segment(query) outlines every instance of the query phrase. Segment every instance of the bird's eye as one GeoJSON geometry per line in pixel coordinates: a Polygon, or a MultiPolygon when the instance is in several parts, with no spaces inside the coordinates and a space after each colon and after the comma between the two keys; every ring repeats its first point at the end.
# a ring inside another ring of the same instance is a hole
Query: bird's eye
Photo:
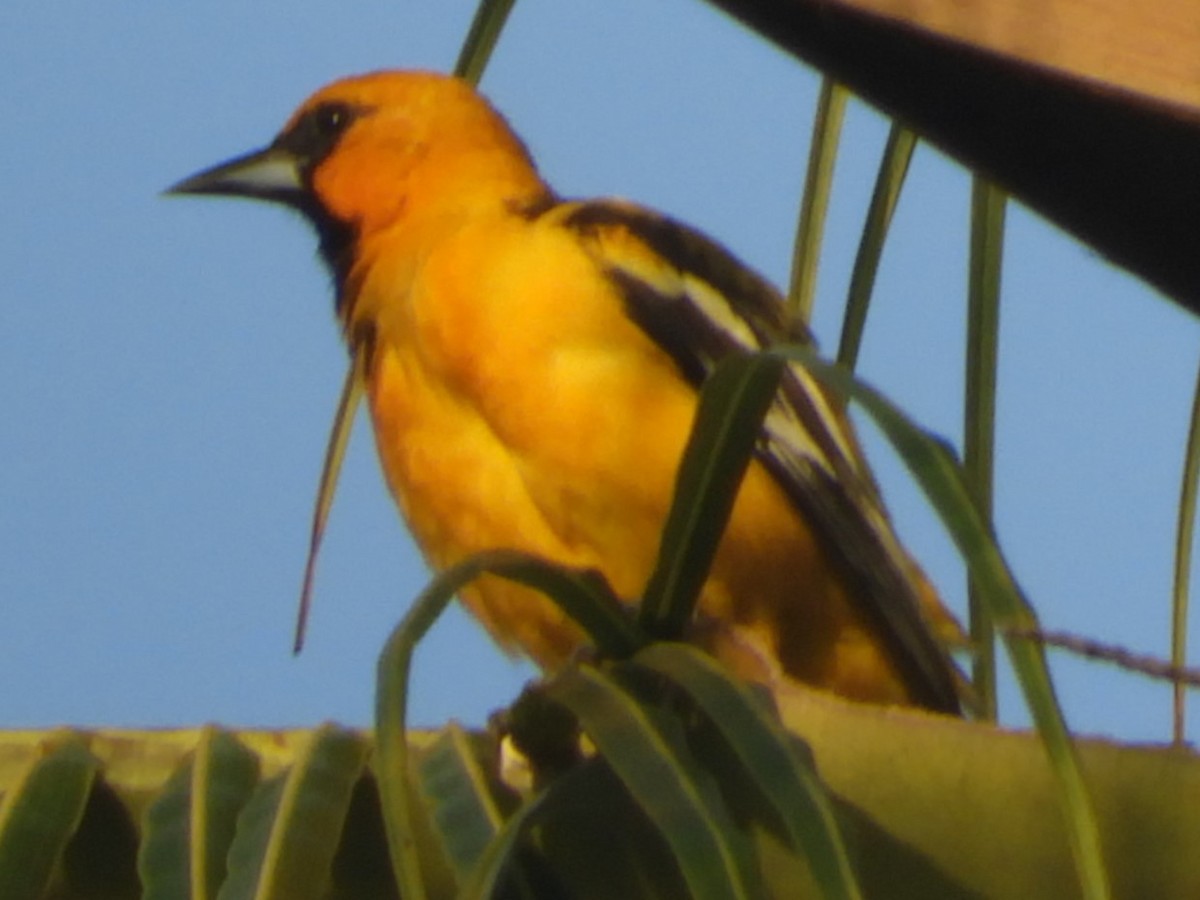
{"type": "Polygon", "coordinates": [[[338,135],[349,123],[352,117],[350,108],[342,104],[328,104],[317,108],[312,114],[313,125],[317,133],[323,136],[330,137],[338,135]]]}
{"type": "Polygon", "coordinates": [[[347,128],[366,111],[363,107],[340,102],[329,102],[316,107],[308,111],[276,139],[275,145],[290,151],[308,168],[314,166],[329,154],[347,128]]]}

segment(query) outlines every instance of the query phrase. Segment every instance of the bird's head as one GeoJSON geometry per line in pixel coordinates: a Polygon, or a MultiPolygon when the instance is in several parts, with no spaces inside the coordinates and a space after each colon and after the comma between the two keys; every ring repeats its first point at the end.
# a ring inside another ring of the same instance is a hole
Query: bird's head
{"type": "Polygon", "coordinates": [[[410,223],[416,226],[478,213],[481,207],[532,204],[547,193],[523,144],[489,103],[462,80],[427,72],[386,71],[340,80],[320,89],[299,107],[270,145],[208,168],[173,185],[166,193],[249,197],[280,203],[299,210],[314,224],[321,239],[321,251],[339,281],[345,278],[358,239],[367,232],[410,223]]]}

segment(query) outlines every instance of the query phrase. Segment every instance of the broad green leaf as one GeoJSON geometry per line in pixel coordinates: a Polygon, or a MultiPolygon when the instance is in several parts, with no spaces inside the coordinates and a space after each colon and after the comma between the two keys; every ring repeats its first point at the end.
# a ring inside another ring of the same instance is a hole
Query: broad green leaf
{"type": "Polygon", "coordinates": [[[481,768],[467,736],[460,726],[453,722],[441,730],[431,745],[413,754],[414,770],[419,790],[459,882],[465,881],[503,824],[503,815],[494,802],[486,775],[481,768]]]}
{"type": "MultiPolygon", "coordinates": [[[[170,779],[147,812],[143,827],[143,836],[138,855],[138,870],[147,900],[163,900],[167,898],[184,898],[208,900],[216,894],[208,891],[209,877],[205,848],[198,851],[193,847],[191,823],[193,776],[193,762],[187,759],[170,779]],[[197,858],[201,861],[198,866],[193,860],[197,858]]],[[[211,882],[216,889],[222,883],[224,875],[224,861],[222,857],[221,873],[211,882]]]]}
{"type": "Polygon", "coordinates": [[[55,867],[81,820],[100,764],[79,740],[67,739],[61,743],[50,737],[45,747],[16,780],[5,786],[0,806],[0,896],[8,900],[39,900],[44,896],[55,867]]]}
{"type": "MultiPolygon", "coordinates": [[[[1059,813],[1059,787],[1039,735],[939,716],[844,701],[819,691],[794,687],[776,695],[782,720],[811,749],[821,780],[830,792],[859,883],[866,897],[975,898],[979,897],[1066,898],[1080,896],[1066,821],[1059,813]]],[[[603,885],[616,884],[622,897],[670,900],[686,895],[668,847],[613,774],[597,759],[574,769],[514,815],[529,828],[518,835],[509,832],[510,819],[484,854],[494,874],[512,871],[543,891],[525,897],[553,895],[526,865],[530,853],[557,873],[578,871],[595,896],[605,897],[603,885]],[[637,866],[604,880],[607,868],[637,866]],[[518,866],[509,870],[510,852],[519,846],[518,866]]],[[[1185,748],[1121,745],[1111,741],[1079,739],[1075,742],[1091,789],[1116,897],[1200,897],[1200,868],[1193,862],[1200,845],[1200,756],[1185,748]]],[[[202,738],[202,729],[167,731],[104,731],[74,735],[103,764],[104,780],[89,793],[85,812],[53,877],[56,885],[85,885],[94,860],[105,855],[112,870],[134,872],[136,847],[124,838],[113,843],[111,830],[126,809],[130,823],[143,815],[202,738]]],[[[334,871],[338,898],[388,897],[386,841],[370,778],[358,782],[334,871]],[[347,877],[370,869],[371,892],[347,877]]],[[[20,793],[28,768],[44,746],[62,743],[61,732],[0,732],[0,793],[20,793]]],[[[311,743],[312,731],[238,730],[237,741],[253,751],[267,777],[287,771],[311,743]]],[[[455,896],[456,889],[419,814],[416,841],[433,897],[455,896]]],[[[769,892],[784,883],[775,876],[792,858],[781,843],[776,856],[757,828],[751,834],[769,892]]],[[[685,733],[688,753],[717,776],[723,796],[732,764],[716,765],[699,744],[709,731],[685,733]]],[[[5,862],[2,877],[11,885],[24,865],[37,869],[43,856],[35,853],[5,862]]],[[[436,736],[416,731],[409,736],[417,751],[436,736]]],[[[739,825],[741,812],[731,799],[730,810],[739,825]]],[[[505,893],[515,888],[502,874],[505,893]]],[[[769,896],[808,896],[792,891],[769,896]]]]}
{"type": "Polygon", "coordinates": [[[226,858],[235,834],[239,814],[249,798],[259,778],[259,759],[230,733],[207,726],[204,730],[193,754],[183,761],[148,809],[144,820],[137,867],[146,900],[172,900],[183,897],[201,900],[214,899],[226,875],[226,858]]]}
{"type": "MultiPolygon", "coordinates": [[[[885,709],[843,700],[817,690],[794,688],[776,695],[786,728],[802,737],[811,749],[823,782],[839,799],[839,820],[855,854],[856,872],[866,896],[903,896],[949,898],[1006,897],[1055,900],[1082,897],[1059,780],[1039,735],[910,710],[885,709]]],[[[1088,780],[1112,878],[1114,897],[1200,897],[1200,869],[1194,862],[1200,847],[1200,756],[1166,747],[1120,745],[1110,741],[1079,739],[1077,752],[1088,780]]]]}
{"type": "Polygon", "coordinates": [[[323,897],[330,887],[333,860],[341,837],[354,786],[361,776],[368,748],[362,736],[327,724],[314,732],[310,742],[286,771],[262,783],[243,809],[228,859],[228,877],[218,895],[220,900],[298,900],[323,897]]]}

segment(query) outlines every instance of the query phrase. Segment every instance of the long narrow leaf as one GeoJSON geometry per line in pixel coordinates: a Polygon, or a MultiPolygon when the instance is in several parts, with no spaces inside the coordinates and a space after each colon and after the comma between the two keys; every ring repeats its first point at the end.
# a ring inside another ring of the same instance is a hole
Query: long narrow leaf
{"type": "MultiPolygon", "coordinates": [[[[1183,470],[1177,521],[1172,599],[1171,634],[1171,663],[1177,670],[1187,666],[1187,632],[1192,551],[1197,501],[1197,484],[1200,479],[1200,370],[1198,370],[1183,470]]],[[[1176,681],[1173,691],[1173,739],[1178,744],[1183,744],[1186,734],[1186,685],[1181,681],[1176,681]]]]}
{"type": "Polygon", "coordinates": [[[474,84],[478,83],[489,60],[515,0],[481,0],[460,53],[454,69],[454,74],[474,84]]]}
{"type": "Polygon", "coordinates": [[[704,385],[694,425],[677,477],[673,501],[664,529],[658,559],[644,594],[638,620],[651,635],[673,639],[679,637],[692,612],[708,573],[766,414],[775,395],[784,364],[782,360],[764,356],[736,356],[722,361],[704,385]]]}
{"type": "MultiPolygon", "coordinates": [[[[545,791],[526,802],[511,816],[507,819],[495,838],[487,846],[477,861],[475,868],[463,886],[459,896],[473,900],[485,900],[492,897],[500,886],[509,869],[519,844],[535,821],[554,803],[560,793],[569,793],[575,781],[587,777],[586,771],[581,768],[569,772],[557,782],[555,791],[545,791]]],[[[517,889],[521,898],[535,896],[527,891],[521,880],[517,878],[517,889]]]]}
{"type": "MultiPolygon", "coordinates": [[[[995,406],[998,352],[1000,288],[1003,251],[1006,198],[1002,190],[975,175],[972,190],[966,355],[963,475],[978,511],[986,522],[992,519],[995,427],[995,406]]],[[[974,578],[969,578],[970,637],[973,650],[972,685],[978,700],[978,714],[992,721],[996,718],[996,677],[995,636],[990,615],[974,578]]]]}
{"type": "Polygon", "coordinates": [[[303,646],[314,584],[316,564],[320,548],[358,406],[363,396],[366,352],[365,347],[358,343],[352,350],[352,357],[332,425],[321,474],[311,528],[309,549],[306,561],[298,609],[293,646],[293,653],[299,653],[303,646]]]}
{"type": "Polygon", "coordinates": [[[849,95],[847,89],[826,77],[822,82],[814,123],[793,257],[788,299],[790,311],[805,322],[810,320],[814,300],[816,280],[834,169],[846,103],[849,95]]]}
{"type": "Polygon", "coordinates": [[[413,811],[410,807],[408,750],[406,739],[407,691],[415,647],[461,588],[484,573],[507,578],[544,592],[577,620],[601,652],[621,658],[631,655],[646,641],[604,584],[592,573],[566,569],[513,550],[478,554],[439,574],[420,595],[390,636],[378,662],[375,718],[378,755],[377,773],[382,800],[390,854],[403,897],[418,900],[425,895],[414,838],[413,811]]]}
{"type": "Polygon", "coordinates": [[[781,819],[793,848],[806,856],[824,898],[851,900],[862,897],[829,799],[810,761],[795,750],[794,739],[744,684],[732,680],[711,658],[687,645],[658,643],[643,649],[631,662],[666,675],[695,702],[735,754],[745,772],[781,819]]]}
{"type": "Polygon", "coordinates": [[[409,900],[422,900],[426,895],[415,836],[414,813],[410,805],[406,719],[408,687],[412,658],[416,645],[441,614],[461,587],[479,574],[481,567],[463,565],[445,572],[425,589],[390,635],[377,665],[375,724],[377,758],[375,768],[382,803],[389,853],[401,896],[409,900]]]}
{"type": "Polygon", "coordinates": [[[646,638],[601,575],[597,571],[576,569],[550,563],[538,557],[514,551],[498,551],[477,556],[483,567],[480,572],[504,578],[537,590],[561,608],[581,627],[601,655],[624,659],[645,644],[646,638]]]}
{"type": "Polygon", "coordinates": [[[894,121],[886,142],[852,272],[837,354],[837,361],[851,371],[855,368],[876,278],[886,239],[917,140],[915,134],[894,121]]]}
{"type": "Polygon", "coordinates": [[[1015,635],[1037,629],[1036,616],[1021,594],[993,538],[989,525],[981,518],[951,452],[939,440],[909,422],[903,414],[875,390],[856,380],[840,367],[820,361],[808,347],[779,351],[804,364],[825,382],[858,401],[879,426],[917,480],[950,533],[988,605],[992,621],[1002,634],[1024,695],[1052,763],[1083,893],[1086,898],[1101,898],[1110,896],[1096,816],[1069,732],[1066,728],[1041,647],[1034,642],[1015,635]]]}
{"type": "Polygon", "coordinates": [[[555,777],[537,797],[538,815],[527,819],[519,866],[512,870],[514,876],[523,878],[534,896],[618,898],[622,900],[674,900],[691,896],[666,840],[603,757],[593,756],[555,777]]]}
{"type": "Polygon", "coordinates": [[[677,863],[694,900],[731,900],[753,896],[751,868],[737,844],[732,824],[721,808],[718,795],[712,803],[681,757],[651,720],[649,712],[615,683],[593,668],[581,667],[564,671],[548,688],[550,695],[568,707],[578,718],[585,732],[672,848],[677,863]]]}

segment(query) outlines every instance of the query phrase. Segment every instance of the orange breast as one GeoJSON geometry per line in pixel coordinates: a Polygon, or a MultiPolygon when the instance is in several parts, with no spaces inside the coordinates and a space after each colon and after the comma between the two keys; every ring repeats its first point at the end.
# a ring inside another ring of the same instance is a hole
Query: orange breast
{"type": "MultiPolygon", "coordinates": [[[[412,269],[401,272],[381,264],[368,270],[356,309],[370,310],[376,329],[376,351],[369,379],[370,402],[382,467],[416,540],[437,569],[483,549],[516,548],[571,565],[599,568],[621,597],[635,601],[651,572],[680,457],[696,407],[695,391],[677,375],[673,363],[626,317],[610,284],[567,234],[509,218],[465,227],[412,269]]],[[[706,642],[724,656],[766,656],[766,668],[853,696],[888,701],[904,700],[907,694],[790,502],[765,470],[755,464],[748,473],[702,600],[706,642]]],[[[550,602],[529,590],[486,577],[464,593],[465,602],[503,646],[521,648],[546,668],[562,665],[580,636],[550,602]]]]}

